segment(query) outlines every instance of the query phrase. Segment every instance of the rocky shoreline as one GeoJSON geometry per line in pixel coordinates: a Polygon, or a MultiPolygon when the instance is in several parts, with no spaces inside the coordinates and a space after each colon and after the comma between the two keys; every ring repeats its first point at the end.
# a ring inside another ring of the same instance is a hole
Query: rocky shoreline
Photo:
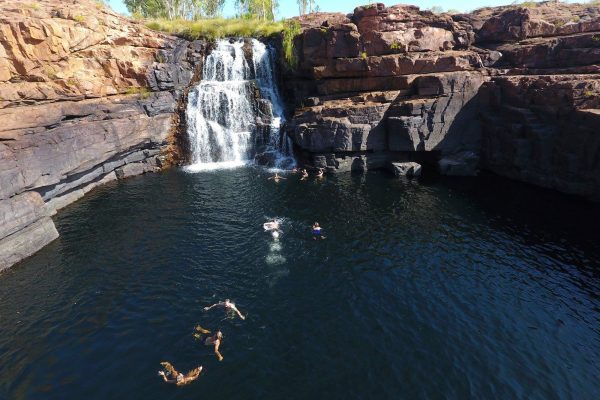
{"type": "Polygon", "coordinates": [[[471,14],[436,14],[411,6],[400,5],[387,7],[380,3],[356,8],[353,14],[319,13],[298,18],[303,32],[296,40],[299,68],[286,71],[287,92],[295,94],[290,99],[295,111],[287,130],[306,162],[331,171],[389,167],[397,173],[392,163],[417,162],[435,165],[440,173],[448,175],[476,175],[479,170],[489,170],[499,175],[595,200],[600,199],[600,139],[597,134],[600,110],[600,7],[550,1],[527,7],[516,5],[478,10],[471,14]]]}
{"type": "MultiPolygon", "coordinates": [[[[397,175],[419,175],[422,165],[435,167],[444,175],[476,175],[480,170],[600,201],[600,7],[551,2],[532,7],[511,6],[481,9],[469,14],[434,14],[409,5],[386,7],[381,3],[356,8],[353,14],[315,13],[297,19],[302,30],[295,40],[297,66],[291,69],[282,58],[282,82],[290,113],[285,129],[293,141],[297,155],[306,165],[342,171],[389,168],[397,175]]],[[[185,159],[185,138],[180,134],[186,96],[190,84],[200,79],[202,61],[211,44],[205,40],[190,41],[158,33],[121,16],[91,0],[72,1],[40,0],[34,3],[5,0],[0,9],[0,271],[29,256],[59,236],[50,217],[100,184],[160,169],[185,159]]]]}
{"type": "Polygon", "coordinates": [[[125,18],[91,0],[61,2],[50,0],[42,0],[29,4],[14,0],[2,3],[0,14],[0,231],[0,271],[34,253],[59,236],[50,217],[58,210],[75,201],[97,186],[107,182],[158,170],[171,162],[177,146],[176,133],[178,105],[209,45],[204,41],[191,42],[157,33],[125,18]]]}

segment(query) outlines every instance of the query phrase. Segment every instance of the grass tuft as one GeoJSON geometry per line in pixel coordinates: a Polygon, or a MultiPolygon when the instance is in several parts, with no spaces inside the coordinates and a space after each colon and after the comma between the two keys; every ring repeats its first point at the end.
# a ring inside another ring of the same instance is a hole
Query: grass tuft
{"type": "Polygon", "coordinates": [[[217,39],[227,37],[269,37],[284,31],[284,23],[280,22],[274,22],[255,19],[235,19],[215,18],[213,19],[202,19],[194,21],[182,20],[155,19],[146,21],[146,26],[151,29],[182,37],[189,40],[195,40],[200,38],[213,39],[217,39]]]}
{"type": "Polygon", "coordinates": [[[142,99],[146,99],[150,97],[151,93],[152,92],[148,89],[150,88],[142,87],[130,87],[125,90],[124,94],[129,95],[140,95],[141,100],[142,99]]]}
{"type": "Polygon", "coordinates": [[[526,2],[518,3],[517,4],[518,6],[528,8],[534,8],[538,7],[538,3],[534,1],[524,1],[526,2]]]}

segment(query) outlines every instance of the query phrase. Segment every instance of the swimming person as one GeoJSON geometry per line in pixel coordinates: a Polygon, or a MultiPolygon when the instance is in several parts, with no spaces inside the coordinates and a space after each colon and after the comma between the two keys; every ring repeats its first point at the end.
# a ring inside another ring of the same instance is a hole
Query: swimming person
{"type": "Polygon", "coordinates": [[[263,224],[263,227],[265,231],[270,232],[274,240],[278,240],[280,235],[282,232],[280,228],[279,221],[275,220],[273,220],[263,224]]]}
{"type": "Polygon", "coordinates": [[[302,169],[301,172],[301,180],[303,180],[307,179],[309,175],[306,169],[302,169]]]}
{"type": "Polygon", "coordinates": [[[322,235],[322,229],[317,221],[312,225],[313,239],[317,240],[315,239],[319,238],[324,239],[324,238],[322,235]]]}
{"type": "Polygon", "coordinates": [[[324,176],[323,169],[324,168],[319,168],[317,173],[316,176],[318,178],[322,178],[324,176]]]}
{"type": "Polygon", "coordinates": [[[277,172],[276,172],[274,176],[268,178],[270,181],[271,179],[274,180],[277,184],[280,180],[284,179],[288,179],[287,178],[279,176],[277,172]]]}
{"type": "Polygon", "coordinates": [[[157,375],[161,376],[166,383],[171,383],[175,384],[179,386],[185,385],[197,379],[199,376],[203,368],[204,367],[200,366],[190,371],[185,375],[184,375],[176,370],[174,368],[169,362],[161,362],[161,364],[166,371],[159,371],[157,375]],[[167,375],[170,375],[170,378],[167,378],[167,375]]]}
{"type": "Polygon", "coordinates": [[[223,357],[219,351],[219,349],[223,336],[221,331],[217,331],[215,335],[214,336],[210,336],[205,339],[205,345],[210,346],[214,346],[214,351],[219,361],[223,361],[223,357]]]}
{"type": "Polygon", "coordinates": [[[264,227],[265,231],[278,231],[279,229],[279,223],[277,220],[273,220],[263,224],[263,229],[264,227]]]}
{"type": "Polygon", "coordinates": [[[232,311],[236,313],[243,320],[245,320],[245,318],[237,308],[234,303],[233,303],[228,299],[227,299],[223,302],[219,302],[207,307],[204,307],[204,310],[207,311],[215,307],[224,307],[226,311],[232,311]]]}

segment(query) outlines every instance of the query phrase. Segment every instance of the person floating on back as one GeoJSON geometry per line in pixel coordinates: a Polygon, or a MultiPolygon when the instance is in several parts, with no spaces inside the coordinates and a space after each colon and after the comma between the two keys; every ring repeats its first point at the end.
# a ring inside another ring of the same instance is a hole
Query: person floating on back
{"type": "Polygon", "coordinates": [[[175,384],[178,386],[182,386],[192,382],[198,378],[203,368],[204,367],[200,366],[190,371],[185,375],[175,370],[173,366],[168,362],[160,362],[164,369],[164,371],[159,371],[158,375],[162,377],[165,382],[175,384]],[[169,377],[166,376],[169,375],[169,377]]]}
{"type": "Polygon", "coordinates": [[[263,227],[265,231],[278,231],[280,227],[279,223],[277,220],[273,220],[263,224],[263,227]]]}
{"type": "Polygon", "coordinates": [[[277,184],[280,180],[284,179],[288,179],[287,178],[279,176],[276,172],[274,176],[267,178],[270,180],[274,180],[277,184]]]}
{"type": "Polygon", "coordinates": [[[323,239],[326,237],[322,236],[322,229],[317,221],[312,226],[313,238],[314,240],[319,239],[317,238],[323,239]]]}
{"type": "Polygon", "coordinates": [[[280,235],[282,232],[280,228],[279,221],[275,220],[271,221],[270,221],[263,224],[263,227],[265,231],[270,232],[274,240],[278,240],[280,235]]]}
{"type": "Polygon", "coordinates": [[[226,301],[216,303],[210,306],[206,307],[204,307],[204,310],[207,311],[215,307],[224,307],[226,312],[227,311],[232,311],[236,313],[243,320],[245,320],[245,318],[237,308],[234,303],[233,303],[228,299],[224,300],[226,301]]]}

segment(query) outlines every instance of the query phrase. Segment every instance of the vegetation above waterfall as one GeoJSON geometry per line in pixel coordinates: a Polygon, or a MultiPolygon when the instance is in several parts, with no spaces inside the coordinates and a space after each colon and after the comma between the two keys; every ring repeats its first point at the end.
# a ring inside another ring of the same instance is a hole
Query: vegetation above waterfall
{"type": "MultiPolygon", "coordinates": [[[[220,15],[226,0],[125,0],[126,6],[135,18],[144,20],[148,28],[192,40],[201,38],[214,39],[226,37],[248,37],[263,38],[281,34],[283,43],[285,59],[290,66],[296,65],[296,58],[293,43],[294,37],[300,33],[300,25],[293,19],[275,22],[275,15],[278,4],[276,0],[235,0],[238,13],[235,18],[222,18],[220,15]]],[[[315,0],[297,0],[300,15],[318,10],[315,0]]]]}
{"type": "Polygon", "coordinates": [[[282,32],[285,28],[285,24],[281,22],[268,21],[256,19],[246,19],[234,18],[230,19],[220,18],[206,18],[192,21],[180,19],[175,20],[163,19],[154,19],[150,20],[145,24],[149,28],[193,40],[200,38],[216,39],[226,37],[269,37],[282,32]]]}

